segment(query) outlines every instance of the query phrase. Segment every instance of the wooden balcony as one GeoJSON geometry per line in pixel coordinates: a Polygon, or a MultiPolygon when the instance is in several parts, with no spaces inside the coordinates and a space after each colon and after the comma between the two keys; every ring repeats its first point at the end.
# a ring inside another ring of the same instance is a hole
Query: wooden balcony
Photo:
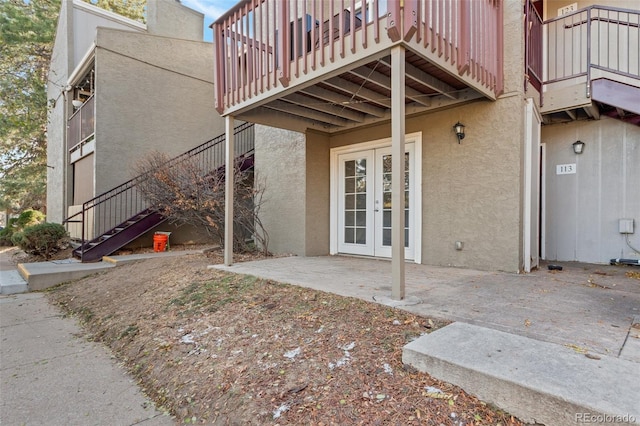
{"type": "Polygon", "coordinates": [[[391,50],[397,46],[404,46],[406,115],[445,107],[479,98],[495,99],[503,91],[503,21],[502,0],[451,1],[437,0],[305,0],[244,0],[213,23],[215,58],[216,106],[220,114],[252,122],[271,124],[298,130],[312,128],[329,133],[391,119],[391,50]]]}
{"type": "Polygon", "coordinates": [[[95,97],[92,95],[78,108],[74,112],[68,120],[67,129],[67,144],[69,148],[70,158],[71,164],[91,152],[94,152],[93,139],[95,131],[95,97]]]}
{"type": "MultiPolygon", "coordinates": [[[[545,21],[538,36],[544,57],[544,64],[533,73],[544,77],[541,101],[543,118],[546,124],[584,119],[597,119],[604,114],[640,125],[640,40],[640,10],[630,10],[612,7],[590,6],[570,14],[545,21]]],[[[535,28],[540,24],[534,23],[531,27],[535,28]]]]}

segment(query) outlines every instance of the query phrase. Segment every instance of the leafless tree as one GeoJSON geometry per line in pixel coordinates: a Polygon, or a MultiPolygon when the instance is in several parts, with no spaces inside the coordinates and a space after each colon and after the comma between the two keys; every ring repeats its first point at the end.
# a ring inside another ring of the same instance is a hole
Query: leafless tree
{"type": "MultiPolygon", "coordinates": [[[[135,165],[135,173],[146,176],[139,185],[139,189],[151,207],[162,214],[172,223],[180,225],[188,224],[204,230],[210,236],[224,242],[225,175],[223,166],[213,170],[204,170],[197,157],[188,157],[176,162],[171,162],[166,154],[155,151],[146,156],[135,165]]],[[[268,254],[268,236],[260,220],[259,213],[263,200],[264,186],[254,181],[253,170],[243,167],[243,160],[237,160],[234,167],[234,251],[245,252],[258,249],[268,254]]]]}

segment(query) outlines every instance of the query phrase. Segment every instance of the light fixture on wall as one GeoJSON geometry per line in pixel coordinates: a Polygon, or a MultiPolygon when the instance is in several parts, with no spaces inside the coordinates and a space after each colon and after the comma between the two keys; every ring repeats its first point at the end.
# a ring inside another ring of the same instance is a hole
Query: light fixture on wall
{"type": "Polygon", "coordinates": [[[82,106],[84,102],[82,100],[76,99],[78,100],[72,100],[72,104],[74,108],[80,108],[82,106]]]}
{"type": "Polygon", "coordinates": [[[582,154],[584,149],[585,143],[579,140],[572,144],[573,150],[575,154],[582,154]]]}
{"type": "Polygon", "coordinates": [[[459,145],[461,141],[465,136],[464,128],[466,127],[463,124],[458,121],[453,127],[453,129],[457,137],[458,141],[459,145]]]}

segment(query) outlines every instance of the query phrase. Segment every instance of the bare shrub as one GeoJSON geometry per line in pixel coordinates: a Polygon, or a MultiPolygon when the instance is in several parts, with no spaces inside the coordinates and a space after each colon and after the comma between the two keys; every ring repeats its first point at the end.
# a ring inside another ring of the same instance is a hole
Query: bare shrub
{"type": "MultiPolygon", "coordinates": [[[[169,163],[169,156],[154,150],[135,165],[135,173],[146,176],[139,185],[139,190],[152,208],[165,216],[171,223],[181,225],[189,224],[203,230],[210,236],[224,243],[225,187],[225,179],[224,166],[214,170],[204,170],[196,157],[189,157],[177,162],[169,163]]],[[[264,186],[254,182],[253,170],[243,170],[241,159],[234,164],[234,251],[245,252],[260,249],[266,254],[268,250],[268,236],[261,222],[258,214],[263,201],[264,186]]]]}

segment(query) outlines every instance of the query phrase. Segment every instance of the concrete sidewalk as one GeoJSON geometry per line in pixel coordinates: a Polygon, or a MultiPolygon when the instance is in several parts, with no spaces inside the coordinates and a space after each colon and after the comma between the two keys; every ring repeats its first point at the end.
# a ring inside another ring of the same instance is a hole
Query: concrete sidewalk
{"type": "MultiPolygon", "coordinates": [[[[105,346],[81,339],[82,331],[73,319],[65,318],[57,308],[50,305],[42,293],[27,293],[0,296],[0,425],[175,425],[172,419],[156,410],[152,402],[141,393],[136,383],[118,364],[105,346]]],[[[89,265],[71,260],[21,264],[27,279],[33,279],[34,287],[41,288],[84,276],[123,264],[153,257],[177,256],[203,252],[198,250],[116,256],[89,265]]],[[[14,249],[4,249],[0,254],[0,283],[3,293],[19,293],[28,291],[27,284],[11,260],[14,249]]]]}
{"type": "Polygon", "coordinates": [[[153,403],[142,394],[136,384],[116,362],[104,346],[76,337],[82,334],[74,320],[63,318],[60,312],[48,302],[42,293],[28,293],[0,297],[0,425],[171,425],[175,422],[155,409],[153,403]]]}

